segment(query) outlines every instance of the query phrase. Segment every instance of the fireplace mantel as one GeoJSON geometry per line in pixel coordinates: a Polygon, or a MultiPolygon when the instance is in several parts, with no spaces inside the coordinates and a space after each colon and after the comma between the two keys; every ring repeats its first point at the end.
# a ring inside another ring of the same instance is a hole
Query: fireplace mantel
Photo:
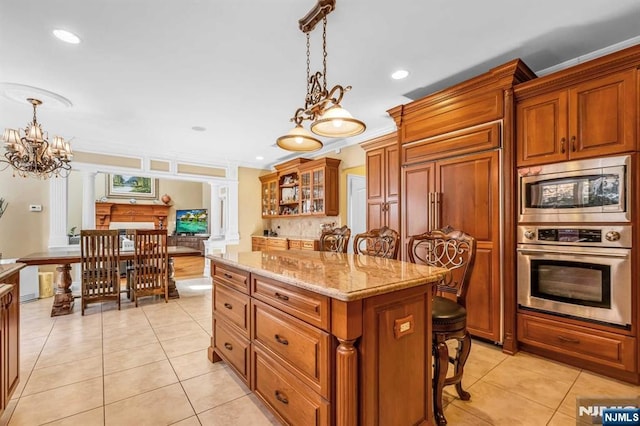
{"type": "Polygon", "coordinates": [[[109,229],[111,222],[153,222],[156,229],[164,229],[167,225],[167,218],[170,207],[165,205],[145,204],[141,204],[96,202],[95,206],[96,218],[96,229],[109,229]]]}

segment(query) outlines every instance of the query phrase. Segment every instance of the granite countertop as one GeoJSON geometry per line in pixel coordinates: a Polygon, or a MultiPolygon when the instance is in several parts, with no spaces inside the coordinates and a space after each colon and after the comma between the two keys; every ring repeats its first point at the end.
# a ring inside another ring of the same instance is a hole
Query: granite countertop
{"type": "Polygon", "coordinates": [[[7,284],[0,284],[0,297],[4,297],[3,296],[11,291],[13,287],[13,285],[7,284]]]}
{"type": "Polygon", "coordinates": [[[0,264],[0,283],[6,276],[10,275],[16,271],[18,271],[27,265],[20,263],[8,263],[6,264],[0,264]]]}
{"type": "Polygon", "coordinates": [[[319,239],[319,237],[306,237],[291,235],[266,236],[262,235],[252,235],[252,237],[268,238],[275,239],[286,239],[293,240],[310,241],[314,241],[319,239]]]}
{"type": "Polygon", "coordinates": [[[235,267],[337,299],[344,301],[350,301],[395,291],[441,280],[446,271],[446,269],[369,256],[328,252],[289,250],[287,251],[273,251],[230,253],[206,256],[223,264],[235,267]]]}

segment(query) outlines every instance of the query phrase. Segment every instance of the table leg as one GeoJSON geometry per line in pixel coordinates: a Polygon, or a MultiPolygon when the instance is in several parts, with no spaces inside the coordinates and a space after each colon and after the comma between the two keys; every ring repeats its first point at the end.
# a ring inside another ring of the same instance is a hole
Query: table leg
{"type": "Polygon", "coordinates": [[[175,277],[174,258],[170,256],[169,261],[169,279],[168,286],[169,298],[171,299],[175,299],[180,297],[175,282],[175,277]]]}
{"type": "Polygon", "coordinates": [[[51,313],[52,317],[56,316],[67,315],[73,312],[74,299],[70,288],[72,283],[72,279],[70,274],[71,266],[70,264],[61,264],[56,267],[56,286],[53,305],[51,313]]]}

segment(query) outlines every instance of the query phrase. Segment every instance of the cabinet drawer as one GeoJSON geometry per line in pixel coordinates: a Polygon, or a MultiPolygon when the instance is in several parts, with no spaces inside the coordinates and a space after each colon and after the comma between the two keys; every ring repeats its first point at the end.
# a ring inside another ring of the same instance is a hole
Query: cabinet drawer
{"type": "Polygon", "coordinates": [[[249,321],[250,299],[248,295],[243,294],[231,289],[217,282],[214,286],[214,301],[213,306],[214,314],[221,316],[230,322],[238,326],[242,331],[247,339],[249,336],[249,321]]]}
{"type": "Polygon", "coordinates": [[[298,320],[263,303],[254,301],[252,306],[253,314],[252,340],[261,344],[275,353],[277,358],[284,360],[289,366],[288,370],[292,372],[314,390],[329,399],[329,354],[330,338],[329,334],[302,321],[298,320]]]}
{"type": "Polygon", "coordinates": [[[271,238],[267,239],[267,247],[268,249],[281,250],[287,250],[288,248],[288,243],[287,239],[274,239],[271,238]]]}
{"type": "Polygon", "coordinates": [[[289,241],[288,245],[289,249],[301,249],[302,245],[302,241],[300,240],[289,240],[289,241]]]}
{"type": "Polygon", "coordinates": [[[296,425],[330,425],[330,403],[309,389],[261,350],[257,347],[252,351],[254,376],[252,380],[256,395],[272,408],[285,424],[296,425]]]}
{"type": "Polygon", "coordinates": [[[213,321],[214,329],[214,347],[216,351],[244,380],[248,385],[249,379],[250,342],[241,336],[227,325],[224,321],[214,317],[213,321]]]}
{"type": "Polygon", "coordinates": [[[266,238],[262,237],[252,237],[252,251],[262,251],[265,247],[266,249],[266,238]]]}
{"type": "Polygon", "coordinates": [[[317,250],[318,242],[313,240],[304,240],[302,241],[301,242],[301,248],[304,250],[311,250],[315,251],[317,250]]]}
{"type": "Polygon", "coordinates": [[[326,331],[329,331],[329,298],[325,296],[284,284],[252,273],[251,293],[254,298],[258,299],[313,325],[321,328],[326,331]]]}
{"type": "Polygon", "coordinates": [[[212,276],[215,282],[217,280],[235,289],[246,294],[249,294],[249,272],[243,271],[229,266],[223,265],[214,261],[213,265],[212,276]]]}
{"type": "Polygon", "coordinates": [[[566,355],[579,358],[599,364],[629,371],[635,371],[635,357],[634,353],[635,339],[630,337],[570,324],[565,324],[547,319],[518,314],[518,332],[519,340],[525,343],[566,355]]]}

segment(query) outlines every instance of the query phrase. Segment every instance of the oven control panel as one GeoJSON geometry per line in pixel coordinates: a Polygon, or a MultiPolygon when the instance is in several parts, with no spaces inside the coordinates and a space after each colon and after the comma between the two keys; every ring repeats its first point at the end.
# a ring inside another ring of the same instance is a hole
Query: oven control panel
{"type": "Polygon", "coordinates": [[[537,239],[540,241],[573,242],[599,243],[602,242],[602,229],[592,229],[594,230],[586,229],[572,228],[564,229],[552,228],[550,229],[539,229],[537,239]]]}
{"type": "Polygon", "coordinates": [[[630,248],[632,234],[631,229],[631,225],[613,226],[531,226],[524,226],[518,226],[518,243],[530,243],[561,245],[615,247],[630,248]]]}

